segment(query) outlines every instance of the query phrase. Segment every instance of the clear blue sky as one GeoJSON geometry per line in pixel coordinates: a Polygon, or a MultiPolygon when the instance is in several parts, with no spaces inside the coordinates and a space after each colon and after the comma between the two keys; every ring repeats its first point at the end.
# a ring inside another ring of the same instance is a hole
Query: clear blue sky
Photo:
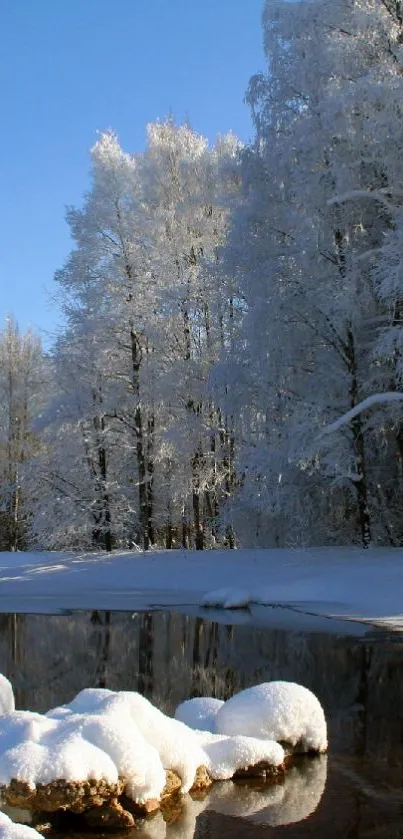
{"type": "Polygon", "coordinates": [[[113,127],[128,152],[144,148],[146,124],[172,112],[178,121],[188,118],[195,129],[210,138],[231,129],[245,141],[253,137],[249,112],[242,99],[250,76],[264,67],[260,19],[263,0],[125,0],[1,0],[0,67],[2,130],[0,137],[0,249],[1,263],[0,325],[11,311],[23,330],[29,325],[37,330],[52,331],[58,322],[57,305],[48,298],[57,290],[52,278],[55,270],[62,266],[72,245],[64,217],[66,205],[79,205],[88,184],[88,151],[96,139],[96,131],[113,127]]]}

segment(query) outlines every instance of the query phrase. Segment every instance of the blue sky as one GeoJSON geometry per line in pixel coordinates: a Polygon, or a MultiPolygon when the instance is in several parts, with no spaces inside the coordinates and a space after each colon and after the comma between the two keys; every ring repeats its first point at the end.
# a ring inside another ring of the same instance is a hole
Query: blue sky
{"type": "Polygon", "coordinates": [[[0,135],[0,243],[1,265],[0,325],[8,313],[14,314],[23,330],[29,325],[41,332],[47,345],[58,321],[57,305],[51,298],[57,290],[52,278],[55,270],[62,266],[72,245],[64,217],[66,205],[79,205],[88,184],[88,151],[96,139],[97,131],[113,127],[128,152],[144,148],[146,124],[172,112],[178,121],[188,118],[195,129],[210,138],[231,129],[245,141],[253,137],[249,111],[242,101],[250,75],[264,68],[260,20],[263,0],[125,0],[1,0],[0,73],[3,130],[0,135]]]}

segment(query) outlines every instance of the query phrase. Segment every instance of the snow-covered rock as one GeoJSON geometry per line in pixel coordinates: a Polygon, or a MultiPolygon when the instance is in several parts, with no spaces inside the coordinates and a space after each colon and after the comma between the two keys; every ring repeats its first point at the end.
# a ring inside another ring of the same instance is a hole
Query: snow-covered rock
{"type": "MultiPolygon", "coordinates": [[[[190,700],[177,707],[176,718],[168,717],[137,692],[87,689],[80,692],[70,703],[51,710],[45,715],[28,711],[14,711],[6,683],[4,707],[11,709],[0,716],[0,787],[6,804],[32,810],[84,812],[90,826],[105,829],[125,829],[134,826],[133,813],[145,813],[168,805],[174,791],[204,790],[214,781],[248,776],[271,777],[285,770],[285,752],[281,740],[300,750],[324,751],[327,747],[325,718],[318,699],[304,687],[292,683],[272,682],[243,691],[226,702],[206,697],[190,700]],[[130,798],[133,804],[123,804],[130,798]]],[[[33,839],[32,835],[19,837],[10,835],[10,839],[33,839]]],[[[271,806],[276,805],[278,796],[270,797],[271,806]]]]}
{"type": "MultiPolygon", "coordinates": [[[[213,780],[231,778],[239,771],[248,771],[257,763],[263,771],[282,771],[285,753],[279,743],[245,736],[232,736],[194,730],[180,720],[166,716],[141,695],[134,692],[88,689],[80,692],[69,704],[50,710],[46,715],[25,711],[18,711],[0,717],[0,783],[6,800],[11,805],[51,811],[64,808],[82,812],[95,807],[105,807],[105,818],[120,818],[117,801],[123,791],[136,805],[156,807],[163,796],[169,771],[178,776],[182,794],[186,793],[204,777],[204,787],[213,780]]],[[[222,709],[224,703],[207,699],[199,703],[199,712],[210,710],[210,716],[222,709]]]]}
{"type": "Polygon", "coordinates": [[[191,728],[206,731],[215,732],[215,718],[219,710],[223,705],[225,701],[210,697],[196,697],[178,704],[174,715],[176,719],[184,723],[191,728]]]}
{"type": "Polygon", "coordinates": [[[15,709],[15,701],[14,694],[12,686],[10,682],[4,675],[0,673],[0,715],[12,713],[15,709]]]}
{"type": "MultiPolygon", "coordinates": [[[[107,729],[113,733],[109,736],[114,738],[119,720],[125,751],[124,760],[119,748],[114,760],[119,761],[118,770],[124,777],[134,778],[140,765],[146,768],[144,782],[149,779],[147,797],[159,798],[165,783],[165,770],[169,769],[177,773],[182,781],[182,792],[187,792],[192,786],[198,767],[203,764],[204,757],[192,730],[182,723],[165,715],[144,697],[135,692],[124,691],[116,693],[100,689],[88,689],[80,692],[69,706],[65,706],[72,712],[78,711],[87,715],[94,715],[105,719],[107,729]]],[[[138,801],[138,778],[134,789],[132,780],[128,785],[127,793],[138,801]]],[[[109,743],[103,738],[103,747],[109,755],[115,743],[109,743]]],[[[59,714],[61,710],[57,709],[50,714],[59,714]]],[[[95,734],[94,740],[100,741],[95,734]]]]}
{"type": "Polygon", "coordinates": [[[0,839],[39,839],[42,835],[33,828],[26,825],[18,824],[14,823],[6,814],[0,811],[0,839]]]}
{"type": "Polygon", "coordinates": [[[204,752],[204,763],[210,776],[214,780],[226,780],[231,778],[241,771],[251,770],[252,767],[259,767],[259,773],[275,773],[284,768],[285,753],[281,745],[273,740],[256,738],[242,735],[228,736],[199,731],[195,733],[204,752]]]}
{"type": "Polygon", "coordinates": [[[230,736],[241,734],[257,738],[267,738],[289,744],[300,751],[313,751],[324,752],[327,748],[327,727],[324,712],[318,698],[305,687],[291,682],[274,681],[249,688],[237,694],[227,701],[218,712],[215,719],[217,732],[230,736]]]}

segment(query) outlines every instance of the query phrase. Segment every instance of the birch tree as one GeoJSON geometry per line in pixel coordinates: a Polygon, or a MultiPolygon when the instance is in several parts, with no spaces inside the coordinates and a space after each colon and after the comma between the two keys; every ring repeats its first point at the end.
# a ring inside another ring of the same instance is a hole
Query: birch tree
{"type": "Polygon", "coordinates": [[[33,500],[29,478],[29,472],[32,462],[40,448],[40,439],[35,430],[36,415],[42,409],[48,390],[49,374],[39,338],[29,330],[22,335],[15,320],[10,316],[0,334],[0,500],[1,546],[3,550],[18,551],[26,545],[28,524],[33,513],[33,500]]]}

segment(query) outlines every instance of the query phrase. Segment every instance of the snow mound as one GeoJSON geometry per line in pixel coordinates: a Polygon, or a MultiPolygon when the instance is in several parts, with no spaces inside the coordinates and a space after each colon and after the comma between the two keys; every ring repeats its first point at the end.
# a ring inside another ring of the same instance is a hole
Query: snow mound
{"type": "MultiPolygon", "coordinates": [[[[230,778],[237,770],[249,767],[262,760],[279,767],[284,761],[284,752],[280,744],[243,737],[231,737],[193,730],[181,721],[165,715],[140,694],[133,692],[122,692],[114,694],[106,690],[103,698],[103,691],[89,691],[87,706],[95,708],[97,712],[114,709],[118,716],[127,712],[140,731],[146,742],[154,747],[158,754],[164,769],[170,769],[176,772],[182,780],[182,792],[187,792],[194,783],[197,767],[204,765],[213,779],[230,778]]],[[[81,706],[83,700],[86,708],[86,691],[82,691],[69,707],[81,706]]]]}
{"type": "Polygon", "coordinates": [[[176,707],[174,718],[186,724],[189,728],[205,731],[215,732],[215,718],[220,708],[224,705],[224,701],[210,697],[197,697],[183,702],[176,707]]]}
{"type": "Polygon", "coordinates": [[[230,587],[218,589],[205,594],[202,599],[202,605],[208,607],[221,607],[227,609],[246,608],[254,598],[252,596],[247,590],[230,587]]]}
{"type": "Polygon", "coordinates": [[[217,732],[231,736],[239,734],[257,738],[265,738],[287,743],[301,751],[313,751],[324,752],[327,748],[327,727],[324,713],[321,704],[315,695],[305,687],[291,682],[275,681],[254,686],[237,694],[227,701],[217,713],[215,722],[217,732]]]}
{"type": "MultiPolygon", "coordinates": [[[[169,730],[169,719],[139,694],[128,692],[116,692],[100,689],[87,689],[80,692],[70,704],[50,711],[47,716],[57,720],[61,732],[72,732],[79,728],[83,737],[110,757],[117,775],[126,781],[125,793],[139,804],[151,798],[159,799],[166,782],[165,769],[175,769],[185,785],[190,782],[189,789],[193,782],[197,767],[189,764],[189,748],[182,737],[180,742],[173,736],[169,739],[163,723],[165,719],[169,730]],[[167,757],[167,751],[172,744],[171,754],[167,757]]],[[[198,756],[192,753],[193,762],[198,756]]],[[[104,780],[110,780],[103,775],[104,780]]]]}
{"type": "Polygon", "coordinates": [[[284,750],[280,744],[269,739],[259,739],[242,735],[228,736],[206,732],[195,732],[204,753],[204,763],[212,780],[229,780],[238,770],[247,769],[263,761],[273,767],[279,767],[283,765],[285,756],[284,750]]]}
{"type": "Polygon", "coordinates": [[[83,700],[82,713],[75,713],[75,703],[41,715],[30,712],[17,712],[0,718],[0,784],[7,786],[13,778],[35,786],[39,783],[46,784],[61,778],[67,782],[95,780],[102,780],[109,784],[116,784],[119,777],[126,781],[126,794],[141,804],[151,798],[159,798],[166,781],[166,775],[158,752],[142,735],[124,702],[113,705],[114,694],[104,699],[104,708],[99,700],[95,705],[90,695],[88,705],[83,700]]]}
{"type": "Polygon", "coordinates": [[[0,673],[0,715],[12,713],[15,709],[15,703],[14,694],[12,686],[10,682],[4,675],[0,673]]]}
{"type": "Polygon", "coordinates": [[[42,835],[33,828],[26,825],[16,824],[4,813],[0,811],[0,839],[39,839],[42,835]]]}

